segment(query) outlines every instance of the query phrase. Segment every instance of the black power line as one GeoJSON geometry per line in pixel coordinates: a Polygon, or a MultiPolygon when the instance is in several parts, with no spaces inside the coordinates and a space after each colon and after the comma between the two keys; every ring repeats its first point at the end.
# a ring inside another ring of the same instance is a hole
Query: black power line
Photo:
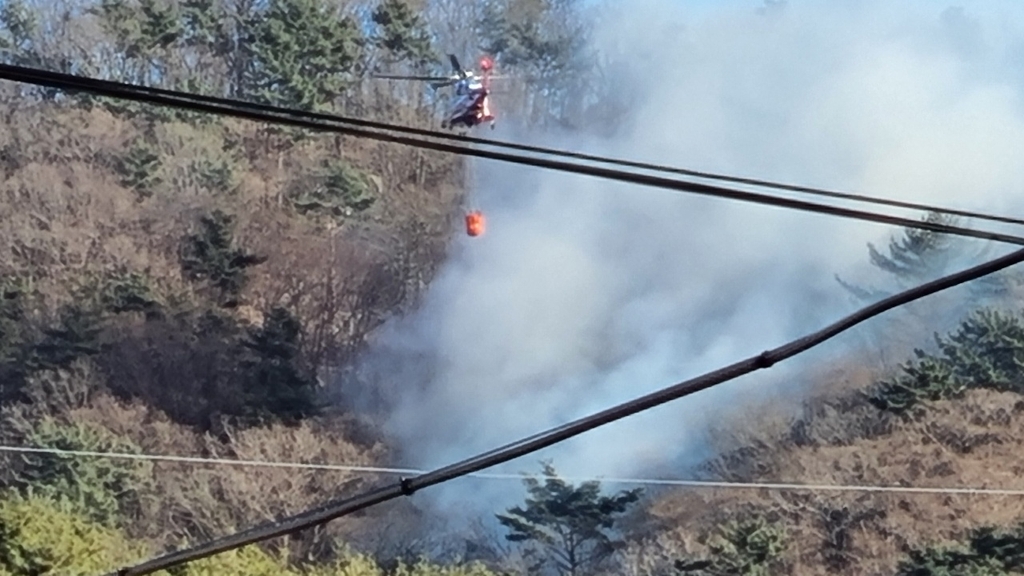
{"type": "Polygon", "coordinates": [[[751,178],[734,176],[621,159],[604,157],[565,150],[493,140],[465,135],[461,136],[429,130],[330,114],[305,111],[243,101],[90,78],[68,75],[20,66],[0,65],[0,70],[18,74],[70,78],[89,83],[94,86],[114,90],[131,90],[146,94],[188,99],[197,102],[229,106],[276,114],[281,114],[328,122],[459,142],[588,161],[658,172],[743,184],[820,196],[944,214],[1019,225],[1024,225],[1024,219],[870,196],[751,178]]]}
{"type": "Polygon", "coordinates": [[[870,305],[816,332],[761,354],[574,421],[460,462],[349,498],[327,504],[293,516],[115,571],[107,576],[139,576],[180,565],[261,541],[293,533],[387,501],[410,495],[421,489],[438,484],[512,460],[613,422],[773,365],[808,350],[873,317],[902,305],[987,275],[1024,261],[1024,248],[999,258],[908,290],[870,305]]]}
{"type": "MultiPolygon", "coordinates": [[[[464,145],[449,144],[385,133],[384,130],[398,131],[402,128],[379,123],[380,129],[356,128],[338,125],[339,118],[295,110],[247,103],[235,100],[194,95],[182,92],[150,88],[22,67],[0,64],[0,78],[69,91],[83,91],[120,99],[124,99],[252,120],[343,134],[455,154],[460,154],[590,176],[646,186],[780,207],[949,234],[1024,245],[1024,238],[1017,236],[827,205],[693,182],[689,182],[601,167],[479,149],[464,145]]],[[[448,135],[427,132],[432,138],[451,137],[448,135]]]]}

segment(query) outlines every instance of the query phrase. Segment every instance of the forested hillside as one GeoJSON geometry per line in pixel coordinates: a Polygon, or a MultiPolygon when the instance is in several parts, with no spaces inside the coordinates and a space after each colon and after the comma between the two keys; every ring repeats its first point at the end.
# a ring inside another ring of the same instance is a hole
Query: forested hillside
{"type": "MultiPolygon", "coordinates": [[[[126,454],[168,454],[244,460],[391,465],[396,447],[371,417],[337,408],[323,386],[354,361],[378,327],[415,306],[450,251],[467,191],[465,161],[450,155],[5,83],[0,84],[0,170],[0,444],[126,454]]],[[[445,73],[447,52],[468,60],[487,52],[515,81],[502,88],[503,113],[529,128],[607,134],[623,116],[624,81],[610,82],[587,44],[592,11],[583,0],[269,0],[63,0],[0,2],[0,48],[7,63],[435,129],[445,104],[420,84],[373,80],[372,73],[445,73]]],[[[557,462],[546,479],[527,482],[523,507],[494,511],[503,534],[446,535],[409,501],[383,506],[292,537],[195,563],[186,574],[452,575],[552,573],[660,576],[687,574],[1008,574],[1024,571],[1024,506],[1019,496],[780,491],[758,489],[606,491],[596,483],[573,485],[556,479],[557,462]]],[[[766,409],[719,433],[721,455],[703,468],[705,478],[742,482],[1011,487],[1022,472],[1024,332],[1019,276],[1006,274],[886,318],[882,326],[919,325],[937,309],[957,320],[936,345],[887,335],[881,346],[910,364],[885,367],[857,357],[822,371],[822,384],[797,419],[766,409]]],[[[0,451],[0,576],[99,573],[174,548],[252,526],[373,485],[382,478],[345,471],[206,465],[140,459],[76,457],[0,451]]],[[[955,268],[967,249],[931,234],[906,231],[886,250],[870,249],[867,257],[894,282],[877,288],[842,279],[851,296],[865,301],[955,268]]]]}
{"type": "MultiPolygon", "coordinates": [[[[82,450],[353,464],[388,463],[389,444],[370,421],[331,409],[321,386],[352,359],[383,320],[413,304],[444,258],[463,212],[463,160],[418,150],[6,83],[1,85],[3,182],[0,209],[0,388],[2,444],[82,450]]],[[[572,3],[462,2],[366,2],[204,0],[181,2],[106,0],[95,2],[4,2],[0,14],[0,45],[7,63],[436,129],[444,106],[421,84],[369,80],[372,71],[446,73],[448,51],[473,60],[480,51],[478,30],[489,30],[484,43],[505,69],[526,78],[504,101],[532,124],[566,123],[585,112],[564,96],[580,65],[571,49],[583,40],[572,3]],[[543,100],[531,88],[546,86],[543,100]]],[[[129,460],[81,459],[4,452],[0,457],[0,483],[5,489],[0,522],[0,574],[75,573],[102,570],[171,547],[235,530],[322,502],[342,489],[355,490],[377,479],[338,472],[220,467],[129,460]]],[[[375,562],[396,562],[402,544],[370,535],[385,528],[371,516],[343,521],[287,544],[290,561],[355,562],[345,573],[376,573],[375,562]],[[350,541],[374,557],[363,562],[343,552],[350,541]]],[[[281,559],[246,551],[235,560],[211,561],[196,573],[275,573],[281,559]]]]}

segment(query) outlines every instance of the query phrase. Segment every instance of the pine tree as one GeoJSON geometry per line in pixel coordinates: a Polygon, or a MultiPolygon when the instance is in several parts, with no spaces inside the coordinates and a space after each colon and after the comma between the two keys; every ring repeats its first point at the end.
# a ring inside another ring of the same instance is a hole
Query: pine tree
{"type": "Polygon", "coordinates": [[[371,181],[366,174],[342,161],[333,161],[328,163],[316,179],[317,183],[307,189],[296,190],[292,195],[292,203],[301,213],[311,213],[326,214],[339,220],[367,210],[377,201],[371,193],[371,181]]]}
{"type": "MultiPolygon", "coordinates": [[[[139,493],[146,485],[152,466],[149,461],[131,460],[84,459],[54,454],[24,454],[20,464],[13,471],[13,487],[23,493],[46,497],[65,504],[92,520],[108,526],[117,526],[122,514],[138,503],[139,493]]],[[[138,454],[142,451],[132,442],[118,437],[104,429],[76,423],[64,424],[48,417],[36,423],[26,436],[29,445],[68,451],[117,452],[138,454]]]]}
{"type": "Polygon", "coordinates": [[[912,550],[909,554],[909,558],[901,562],[897,568],[897,576],[1001,576],[1013,573],[1020,573],[1024,568],[1024,525],[1019,525],[1013,530],[1000,530],[990,527],[984,527],[971,532],[967,546],[946,546],[912,550]]]}
{"type": "Polygon", "coordinates": [[[17,283],[9,279],[1,279],[0,284],[0,403],[19,398],[28,370],[25,359],[30,339],[26,329],[25,289],[17,283]]]}
{"type": "Polygon", "coordinates": [[[587,25],[579,0],[489,0],[483,4],[481,18],[476,24],[477,33],[483,41],[480,49],[494,57],[498,65],[505,70],[515,70],[516,75],[522,77],[520,97],[527,116],[538,122],[548,119],[564,122],[579,113],[596,61],[593,54],[587,47],[587,25]]]}
{"type": "Polygon", "coordinates": [[[536,545],[544,552],[537,565],[553,564],[558,574],[576,576],[588,573],[611,555],[618,543],[613,539],[612,533],[616,520],[638,501],[641,493],[640,489],[622,491],[613,496],[601,496],[600,483],[593,481],[574,486],[559,478],[551,463],[543,463],[543,473],[546,478],[543,484],[534,477],[523,480],[529,494],[524,505],[507,509],[508,515],[497,515],[499,522],[510,530],[506,540],[536,545]]]}
{"type": "Polygon", "coordinates": [[[322,0],[271,0],[266,9],[253,15],[248,23],[248,37],[244,44],[251,61],[246,75],[252,94],[265,103],[313,110],[322,109],[348,86],[354,75],[362,44],[359,28],[351,18],[341,16],[335,7],[322,0]]]}
{"type": "Polygon", "coordinates": [[[161,306],[151,287],[147,277],[138,273],[121,272],[110,276],[105,279],[99,295],[100,304],[105,311],[115,314],[138,312],[145,314],[148,319],[158,318],[161,313],[161,306]]]}
{"type": "Polygon", "coordinates": [[[722,576],[726,575],[749,576],[766,576],[779,573],[777,564],[784,549],[785,536],[781,529],[773,525],[762,516],[738,521],[733,521],[721,527],[718,535],[710,544],[710,558],[696,560],[688,559],[680,559],[675,562],[675,568],[679,573],[689,576],[722,576]]]}
{"type": "Polygon", "coordinates": [[[302,371],[299,365],[299,349],[298,345],[301,328],[299,321],[284,308],[275,308],[268,315],[261,328],[253,331],[244,343],[251,355],[245,366],[248,379],[246,390],[246,405],[254,416],[271,415],[281,418],[287,422],[293,422],[316,413],[316,380],[302,371]]]}
{"type": "Polygon", "coordinates": [[[936,400],[958,396],[967,388],[983,388],[1024,393],[1024,388],[1020,384],[1024,375],[1024,322],[1020,316],[1001,313],[997,310],[981,309],[970,315],[957,330],[944,337],[934,337],[940,354],[934,355],[919,349],[915,350],[916,360],[901,367],[902,374],[878,384],[868,399],[876,408],[896,413],[904,413],[922,400],[936,400]]]}
{"type": "Polygon", "coordinates": [[[168,50],[182,37],[184,30],[180,9],[177,3],[154,0],[139,0],[137,4],[122,0],[103,0],[96,6],[89,8],[89,12],[97,15],[104,31],[114,39],[118,49],[125,57],[120,66],[120,78],[129,82],[150,85],[158,85],[166,79],[169,56],[168,50]]]}
{"type": "MultiPolygon", "coordinates": [[[[871,262],[877,267],[901,279],[910,281],[915,283],[938,275],[945,271],[952,258],[956,245],[948,235],[930,230],[905,228],[901,240],[891,239],[888,247],[889,257],[882,255],[872,244],[868,245],[871,262]]],[[[929,224],[956,225],[956,218],[932,212],[922,219],[929,224]]]]}
{"type": "MultiPolygon", "coordinates": [[[[930,280],[946,272],[952,261],[961,254],[964,248],[962,243],[954,240],[944,233],[924,229],[904,228],[900,238],[891,238],[888,247],[888,255],[884,255],[872,244],[868,243],[869,257],[872,265],[894,277],[896,285],[904,288],[930,280]]],[[[856,297],[863,300],[873,300],[889,295],[889,291],[862,287],[845,282],[837,275],[836,280],[856,297]]],[[[927,223],[945,225],[955,225],[957,221],[956,217],[930,212],[922,220],[927,223]]]]}
{"type": "Polygon", "coordinates": [[[101,314],[97,311],[78,304],[73,304],[64,307],[61,312],[61,318],[57,325],[44,330],[42,339],[34,346],[28,364],[30,370],[35,371],[64,369],[80,358],[99,354],[102,350],[100,339],[102,331],[101,314]]]}
{"type": "Polygon", "coordinates": [[[167,3],[156,0],[139,0],[141,16],[141,30],[147,51],[161,50],[169,48],[182,36],[183,30],[179,6],[175,3],[167,3]]]}
{"type": "Polygon", "coordinates": [[[403,0],[383,0],[372,13],[372,20],[379,26],[379,34],[373,39],[376,45],[390,54],[393,62],[405,61],[416,67],[422,67],[438,61],[437,55],[433,49],[425,21],[403,0]]]}
{"type": "Polygon", "coordinates": [[[223,305],[228,306],[233,305],[246,282],[246,269],[265,262],[267,258],[249,253],[242,249],[234,246],[234,218],[218,209],[200,220],[200,233],[189,235],[185,240],[181,256],[181,268],[189,280],[207,282],[218,291],[223,305]]]}
{"type": "Polygon", "coordinates": [[[138,139],[131,146],[125,156],[120,159],[117,168],[120,175],[120,183],[127,188],[135,191],[140,201],[152,197],[157,186],[162,183],[161,170],[161,161],[158,151],[142,139],[138,139]]]}

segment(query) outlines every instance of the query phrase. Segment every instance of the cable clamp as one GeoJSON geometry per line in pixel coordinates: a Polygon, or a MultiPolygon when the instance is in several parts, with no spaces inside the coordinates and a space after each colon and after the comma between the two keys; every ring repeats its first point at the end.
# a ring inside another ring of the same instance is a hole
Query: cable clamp
{"type": "Polygon", "coordinates": [[[411,496],[415,491],[411,484],[411,479],[404,477],[400,479],[400,485],[402,494],[406,496],[411,496]]]}
{"type": "Polygon", "coordinates": [[[758,356],[756,360],[756,364],[757,368],[762,369],[768,368],[772,366],[776,362],[772,358],[772,356],[769,351],[764,351],[758,356]]]}

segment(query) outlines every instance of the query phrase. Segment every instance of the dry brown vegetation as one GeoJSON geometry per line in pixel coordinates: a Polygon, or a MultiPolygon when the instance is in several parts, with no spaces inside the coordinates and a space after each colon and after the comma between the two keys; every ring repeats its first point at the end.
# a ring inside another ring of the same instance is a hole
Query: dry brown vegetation
{"type": "MultiPolygon", "coordinates": [[[[260,127],[239,122],[210,126],[163,122],[152,127],[162,160],[161,179],[152,196],[143,199],[117,179],[115,164],[145,127],[108,111],[47,104],[45,109],[11,115],[9,129],[0,135],[5,164],[0,234],[11,255],[0,265],[5,276],[27,277],[37,299],[37,323],[51,322],[59,305],[75,301],[90,277],[126,270],[144,272],[158,298],[182,311],[203,309],[211,296],[184,277],[179,261],[180,239],[195,229],[197,218],[217,207],[237,215],[236,244],[268,259],[253,269],[239,304],[221,310],[245,326],[261,326],[267,311],[277,305],[291,311],[303,326],[300,343],[305,363],[320,373],[351,358],[382,319],[414,301],[442,260],[459,194],[460,166],[449,159],[383,145],[325,137],[309,138],[284,151],[268,148],[260,127]],[[341,151],[346,161],[369,172],[379,201],[361,216],[340,222],[304,217],[288,204],[288,191],[314,185],[315,170],[341,151]],[[225,159],[234,166],[230,189],[211,192],[190,179],[193,158],[225,159]],[[240,143],[229,154],[221,147],[228,139],[240,143]]],[[[1017,393],[982,390],[930,404],[924,417],[907,420],[884,414],[849,392],[869,388],[886,361],[869,368],[866,361],[847,368],[826,368],[818,378],[831,383],[823,399],[809,402],[797,420],[765,414],[752,434],[723,433],[723,456],[706,466],[707,476],[736,481],[943,487],[1013,487],[1023,468],[1024,406],[1017,393]]],[[[37,373],[29,386],[34,402],[5,410],[2,435],[8,442],[22,442],[41,418],[102,429],[148,453],[362,465],[388,461],[386,441],[352,416],[329,414],[293,425],[241,426],[208,406],[213,417],[197,429],[179,408],[218,401],[186,386],[216,362],[212,356],[206,364],[174,317],[155,321],[119,316],[102,363],[80,362],[67,371],[37,373]],[[111,395],[126,388],[110,381],[129,382],[136,399],[111,395]],[[160,360],[145,343],[159,343],[160,360]]],[[[662,574],[680,557],[704,556],[718,527],[743,516],[762,515],[786,533],[782,565],[793,574],[892,573],[910,549],[962,539],[970,528],[986,525],[1005,526],[1024,518],[1024,504],[1015,496],[858,493],[724,489],[709,491],[679,490],[656,494],[631,531],[636,542],[622,554],[620,568],[627,574],[662,574]]],[[[156,463],[140,489],[140,502],[126,533],[163,546],[221,534],[300,510],[369,485],[375,478],[343,472],[156,463]]],[[[361,542],[385,557],[417,552],[409,529],[385,547],[383,533],[393,524],[418,525],[414,511],[399,505],[331,524],[289,543],[294,558],[330,558],[340,542],[361,542]]],[[[3,465],[15,471],[21,459],[7,455],[3,465]]]]}
{"type": "MultiPolygon", "coordinates": [[[[735,440],[742,446],[709,465],[711,476],[737,482],[789,483],[832,486],[904,486],[940,488],[1023,489],[1019,479],[1024,468],[1024,405],[1019,393],[971,390],[962,398],[931,403],[924,418],[906,420],[881,415],[876,409],[856,400],[823,400],[812,404],[803,418],[784,424],[774,417],[758,423],[760,432],[735,440]]],[[[762,516],[785,533],[784,572],[795,574],[892,574],[910,550],[963,541],[969,530],[983,526],[1012,526],[1024,517],[1024,503],[1019,496],[901,493],[850,491],[725,488],[672,490],[658,494],[643,516],[644,530],[657,536],[633,546],[625,560],[630,574],[655,574],[680,557],[708,555],[708,542],[715,537],[717,528],[736,518],[762,516]]]]}
{"type": "MultiPolygon", "coordinates": [[[[202,126],[161,123],[151,127],[160,150],[162,180],[153,197],[140,201],[137,193],[120,184],[112,168],[139,133],[140,126],[100,108],[89,110],[49,105],[46,109],[16,113],[0,138],[7,166],[0,212],[4,245],[12,252],[3,263],[5,273],[30,272],[43,293],[57,295],[83,272],[117,269],[144,270],[168,290],[185,291],[176,254],[181,237],[194,226],[197,216],[218,207],[237,215],[237,242],[271,258],[254,280],[248,303],[256,308],[300,298],[330,272],[344,273],[336,281],[338,294],[345,294],[362,270],[392,259],[407,258],[406,244],[425,245],[415,256],[425,257],[414,264],[431,265],[450,230],[450,218],[459,200],[460,178],[455,160],[398,147],[357,142],[342,144],[344,156],[338,157],[334,137],[314,137],[277,157],[262,150],[259,125],[249,124],[202,126]],[[362,219],[332,230],[315,221],[298,217],[285,205],[284,191],[313,177],[325,162],[338,158],[367,170],[377,185],[379,200],[362,219]],[[231,190],[212,193],[199,187],[189,176],[197,157],[216,162],[227,154],[220,148],[228,138],[239,140],[241,149],[232,151],[236,184],[231,190]]],[[[417,271],[417,284],[430,276],[417,271]]]]}
{"type": "MultiPolygon", "coordinates": [[[[45,442],[57,447],[248,460],[360,465],[390,464],[389,440],[360,416],[308,405],[335,371],[349,364],[382,321],[413,306],[444,259],[463,193],[464,163],[458,158],[371,141],[272,128],[242,121],[174,116],[152,108],[45,95],[4,83],[0,88],[0,172],[0,441],[9,445],[45,442]],[[191,276],[183,266],[186,242],[216,210],[233,218],[230,248],[255,261],[235,277],[237,292],[191,276]],[[357,209],[306,211],[302,199],[323,187],[333,170],[357,174],[373,203],[357,209]]],[[[702,469],[706,477],[735,481],[846,485],[1017,488],[1024,464],[1024,405],[1020,392],[992,387],[934,401],[906,418],[883,412],[859,396],[926,339],[937,308],[951,316],[959,295],[878,324],[887,344],[814,375],[819,396],[794,417],[748,408],[717,432],[721,455],[702,469]]],[[[760,517],[785,538],[770,574],[892,574],[912,549],[963,539],[974,526],[1009,526],[1024,518],[1024,500],[1010,496],[730,489],[657,491],[626,528],[629,540],[613,573],[641,576],[675,575],[674,562],[714,555],[715,537],[738,519],[760,517]]],[[[382,478],[353,472],[161,462],[144,465],[0,453],[0,489],[41,492],[55,506],[77,506],[137,541],[163,548],[231,532],[361,490],[382,478]]],[[[451,46],[476,47],[477,31],[452,24],[483,19],[496,9],[516,24],[492,32],[494,46],[531,46],[541,53],[497,55],[531,78],[504,98],[506,108],[538,124],[586,125],[586,115],[617,107],[581,70],[591,65],[577,56],[586,26],[575,24],[574,2],[443,2],[430,3],[426,22],[402,22],[400,33],[426,26],[451,46]],[[579,102],[598,100],[588,112],[579,102]]],[[[91,16],[47,39],[39,29],[21,39],[5,20],[0,35],[42,62],[80,56],[75,45],[102,45],[102,51],[128,53],[122,73],[133,81],[162,65],[171,80],[199,78],[208,90],[248,95],[259,86],[234,76],[253,55],[196,39],[195,22],[178,13],[153,24],[157,39],[117,37],[117,15],[91,16]],[[196,73],[177,52],[204,63],[196,73]],[[155,24],[178,28],[161,35],[155,24]]],[[[388,565],[422,553],[472,548],[464,542],[440,543],[420,510],[401,502],[337,521],[283,543],[292,560],[328,560],[353,543],[388,565]]],[[[315,104],[357,116],[422,127],[434,126],[433,106],[410,87],[378,83],[323,97],[315,104]]],[[[412,53],[397,58],[369,37],[352,58],[415,69],[412,53]]],[[[255,10],[256,3],[217,2],[210,10],[255,10]]],[[[341,17],[327,40],[348,43],[341,17]]],[[[226,37],[232,33],[207,22],[204,35],[226,37]]],[[[321,61],[325,82],[345,75],[321,61]]],[[[263,47],[286,49],[289,38],[277,38],[263,47]]],[[[1003,303],[1020,301],[1021,282],[1003,303]]],[[[477,534],[479,550],[497,536],[477,534]]],[[[614,118],[601,116],[600,126],[614,126],[614,118]]],[[[346,15],[357,3],[340,2],[346,15]]]]}
{"type": "MultiPolygon", "coordinates": [[[[369,335],[388,318],[413,306],[442,263],[461,216],[464,170],[463,158],[361,139],[305,132],[4,83],[0,88],[4,124],[0,144],[0,442],[12,445],[266,461],[359,465],[389,464],[392,448],[373,423],[330,406],[323,387],[361,351],[369,335]]],[[[421,85],[364,81],[371,70],[414,73],[448,71],[444,52],[455,51],[470,66],[480,43],[481,22],[502,21],[484,32],[508,71],[524,73],[528,83],[506,98],[504,110],[536,124],[571,122],[584,114],[580,103],[600,90],[581,73],[592,71],[577,47],[586,40],[573,3],[437,2],[324,2],[304,0],[259,3],[216,0],[182,3],[128,2],[5,3],[0,12],[0,56],[7,63],[74,70],[118,80],[338,113],[418,127],[437,127],[441,103],[429,102],[421,85]],[[500,54],[501,46],[526,46],[532,52],[500,54]],[[474,25],[450,27],[452,17],[474,25]],[[376,22],[369,31],[355,16],[376,22]],[[311,55],[309,44],[328,50],[311,55]]],[[[44,573],[65,542],[50,537],[71,525],[110,530],[155,550],[221,535],[351,494],[383,479],[353,472],[0,453],[0,505],[30,496],[66,524],[17,535],[0,519],[0,574],[44,573]]],[[[439,548],[419,510],[403,503],[381,507],[277,543],[295,560],[325,561],[337,557],[348,543],[371,552],[387,566],[439,548]]],[[[0,512],[21,514],[22,504],[11,504],[0,512]]],[[[115,557],[98,552],[98,564],[115,557]]]]}
{"type": "MultiPolygon", "coordinates": [[[[5,170],[0,207],[0,244],[7,248],[0,276],[25,280],[33,297],[29,319],[41,328],[54,322],[61,305],[83,302],[80,290],[90,288],[90,280],[121,272],[140,272],[169,315],[157,320],[129,314],[111,319],[104,336],[105,351],[97,361],[79,361],[67,370],[34,374],[27,385],[30,402],[6,407],[2,426],[7,443],[25,443],[26,435],[44,419],[107,431],[148,453],[237,459],[361,465],[386,462],[387,450],[380,436],[354,416],[328,414],[293,425],[246,426],[216,415],[232,393],[196,388],[205,371],[217,369],[219,340],[196,344],[186,319],[209,307],[210,294],[184,277],[178,257],[182,238],[195,230],[198,218],[218,208],[236,216],[235,243],[267,259],[251,271],[239,304],[219,309],[243,326],[260,327],[269,309],[282,306],[295,316],[302,328],[298,344],[305,368],[316,374],[345,363],[383,319],[413,302],[442,260],[461,194],[460,169],[456,159],[391,146],[314,136],[283,152],[266,149],[262,126],[242,123],[151,123],[125,118],[104,109],[43,103],[29,110],[10,105],[9,124],[0,136],[5,170]],[[374,206],[344,221],[302,216],[288,202],[287,191],[310,187],[324,165],[339,159],[366,172],[373,183],[374,206]],[[159,182],[146,199],[120,181],[116,166],[135,140],[149,134],[160,154],[159,182]],[[194,162],[198,157],[232,165],[231,187],[212,191],[196,182],[194,162]],[[234,150],[224,150],[226,142],[238,142],[234,150]]],[[[183,539],[209,538],[301,510],[365,487],[380,478],[335,471],[219,466],[155,462],[128,533],[162,545],[176,545],[183,539]]],[[[354,518],[305,535],[291,546],[297,556],[323,558],[342,541],[355,540],[353,528],[363,521],[354,518]]],[[[16,471],[23,457],[4,454],[1,466],[16,471]]]]}

